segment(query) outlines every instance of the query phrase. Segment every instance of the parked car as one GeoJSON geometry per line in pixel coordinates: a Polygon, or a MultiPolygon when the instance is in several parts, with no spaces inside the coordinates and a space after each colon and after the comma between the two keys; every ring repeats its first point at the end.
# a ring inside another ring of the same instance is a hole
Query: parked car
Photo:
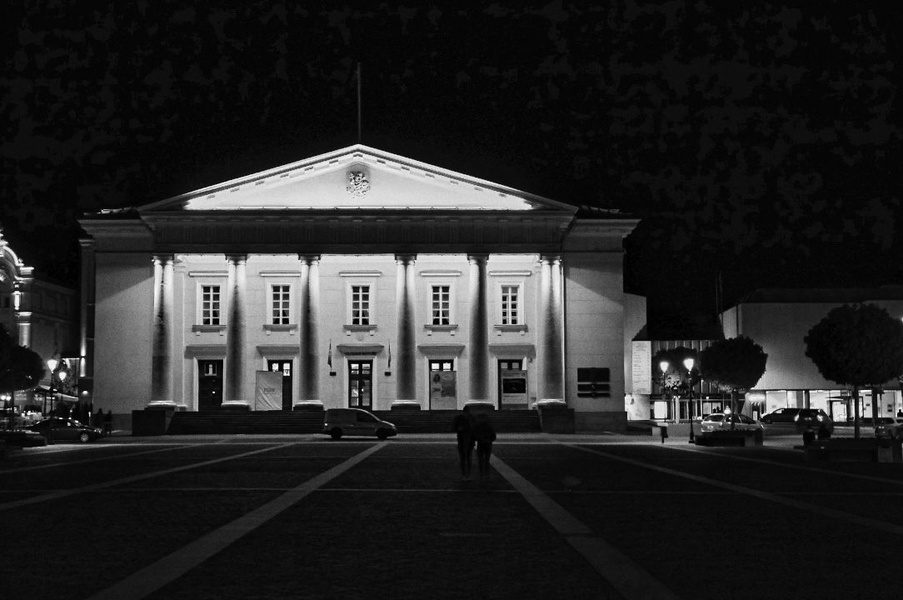
{"type": "Polygon", "coordinates": [[[903,418],[897,417],[878,417],[874,427],[876,438],[880,438],[899,439],[903,438],[903,418]]]}
{"type": "Polygon", "coordinates": [[[0,431],[0,441],[4,441],[7,446],[26,447],[46,446],[47,442],[44,436],[37,432],[26,429],[5,429],[0,431]]]}
{"type": "Polygon", "coordinates": [[[760,420],[771,429],[786,427],[797,433],[815,432],[819,438],[828,438],[833,434],[834,428],[833,420],[821,409],[789,408],[781,408],[762,416],[760,420]]]}
{"type": "Polygon", "coordinates": [[[73,441],[84,443],[96,440],[104,436],[101,429],[85,425],[75,419],[58,417],[51,417],[28,427],[27,429],[37,432],[44,436],[47,440],[52,442],[73,441]]]}
{"type": "Polygon", "coordinates": [[[397,429],[394,424],[380,419],[366,410],[354,408],[344,408],[340,409],[327,409],[324,419],[324,425],[322,433],[329,435],[336,441],[343,436],[375,436],[382,441],[397,434],[397,429]]]}
{"type": "Polygon", "coordinates": [[[701,424],[701,433],[703,435],[717,431],[724,431],[732,429],[742,431],[760,431],[764,430],[763,425],[757,421],[745,415],[736,413],[725,414],[723,413],[713,413],[703,417],[701,424]]]}
{"type": "Polygon", "coordinates": [[[801,409],[795,408],[779,408],[772,412],[764,415],[760,418],[761,422],[767,424],[784,423],[793,424],[801,409]]]}

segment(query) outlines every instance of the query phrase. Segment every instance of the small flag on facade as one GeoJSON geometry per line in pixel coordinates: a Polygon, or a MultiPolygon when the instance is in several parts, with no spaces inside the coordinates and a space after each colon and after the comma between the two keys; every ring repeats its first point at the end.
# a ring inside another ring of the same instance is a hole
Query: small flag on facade
{"type": "Polygon", "coordinates": [[[333,365],[332,358],[332,343],[331,338],[329,342],[329,347],[327,357],[327,363],[330,368],[331,369],[333,365]]]}

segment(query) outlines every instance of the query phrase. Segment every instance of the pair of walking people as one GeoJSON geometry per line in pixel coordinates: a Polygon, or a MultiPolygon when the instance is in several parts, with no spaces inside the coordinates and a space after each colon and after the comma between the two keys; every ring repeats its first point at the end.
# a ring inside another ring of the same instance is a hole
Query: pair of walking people
{"type": "Polygon", "coordinates": [[[453,425],[457,438],[457,445],[462,481],[471,479],[472,459],[474,447],[476,447],[478,471],[481,478],[487,478],[489,474],[489,466],[492,449],[492,444],[496,438],[496,434],[488,415],[482,412],[475,415],[465,408],[460,414],[455,417],[453,425]]]}

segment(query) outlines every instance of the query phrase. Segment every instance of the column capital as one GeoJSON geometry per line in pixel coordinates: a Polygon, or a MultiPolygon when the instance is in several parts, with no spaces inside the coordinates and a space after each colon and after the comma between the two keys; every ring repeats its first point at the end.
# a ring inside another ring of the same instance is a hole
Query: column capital
{"type": "Polygon", "coordinates": [[[468,253],[467,256],[468,261],[472,263],[485,263],[488,261],[489,255],[488,253],[468,253]]]}
{"type": "Polygon", "coordinates": [[[543,263],[550,263],[548,264],[560,263],[562,259],[561,255],[556,253],[544,253],[540,255],[540,261],[543,263]]]}
{"type": "Polygon", "coordinates": [[[156,266],[156,264],[165,265],[174,262],[174,255],[170,253],[159,254],[155,253],[153,256],[153,261],[156,266]]]}
{"type": "Polygon", "coordinates": [[[306,265],[310,266],[316,264],[318,264],[322,256],[318,254],[298,254],[298,259],[306,265]]]}
{"type": "Polygon", "coordinates": [[[225,258],[228,263],[237,264],[241,264],[247,262],[248,254],[225,254],[225,258]]]}
{"type": "Polygon", "coordinates": [[[414,264],[417,258],[417,253],[398,253],[394,255],[397,263],[405,265],[409,265],[414,264]]]}

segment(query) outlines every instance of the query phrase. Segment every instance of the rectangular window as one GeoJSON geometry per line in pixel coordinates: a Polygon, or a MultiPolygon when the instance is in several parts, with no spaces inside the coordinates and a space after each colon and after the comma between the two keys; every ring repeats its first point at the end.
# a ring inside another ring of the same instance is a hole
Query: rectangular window
{"type": "Polygon", "coordinates": [[[271,316],[273,325],[287,325],[290,321],[290,285],[272,285],[272,311],[271,316]]]}
{"type": "Polygon", "coordinates": [[[450,286],[446,285],[437,285],[432,287],[432,325],[449,325],[451,321],[450,308],[450,286]]]}
{"type": "Polygon", "coordinates": [[[220,298],[220,285],[202,285],[201,325],[221,325],[220,313],[221,309],[220,298]]]}
{"type": "Polygon", "coordinates": [[[501,325],[516,325],[520,324],[519,315],[519,304],[518,295],[519,287],[515,285],[503,285],[501,289],[501,325]]]}
{"type": "Polygon", "coordinates": [[[370,287],[366,285],[355,285],[351,287],[352,293],[351,304],[351,325],[370,325],[370,287]]]}

